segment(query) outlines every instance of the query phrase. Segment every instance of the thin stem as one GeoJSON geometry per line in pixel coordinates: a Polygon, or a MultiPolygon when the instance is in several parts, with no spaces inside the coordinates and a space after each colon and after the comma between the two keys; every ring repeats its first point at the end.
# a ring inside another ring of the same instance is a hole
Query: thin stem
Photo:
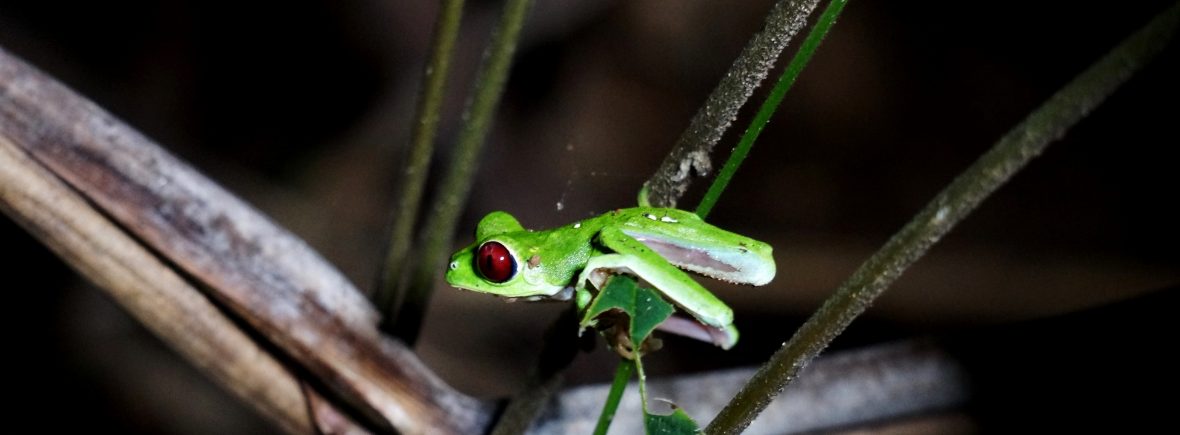
{"type": "Polygon", "coordinates": [[[392,319],[394,323],[387,329],[410,345],[416,341],[435,279],[450,249],[456,223],[469,194],[477,165],[476,160],[480,153],[504,87],[526,13],[531,8],[532,0],[507,0],[502,14],[476,78],[473,94],[462,117],[467,121],[460,132],[437,197],[432,207],[432,217],[424,228],[420,252],[408,285],[408,289],[398,315],[392,319]]]}
{"type": "Polygon", "coordinates": [[[744,160],[753,144],[780,104],[786,93],[806,66],[822,41],[842,11],[848,0],[833,0],[828,5],[798,51],[780,77],[775,86],[744,133],[740,141],[702,199],[695,212],[699,216],[703,218],[707,216],[744,160]]]}
{"type": "Polygon", "coordinates": [[[1099,104],[1168,43],[1180,20],[1179,2],[1129,38],[1069,83],[1006,135],[992,148],[941,192],[899,232],[857,270],[753,377],[710,424],[705,431],[710,434],[737,433],[743,430],[827,344],[846,327],[909,266],[991,193],[1099,104]]]}
{"type": "Polygon", "coordinates": [[[433,37],[431,54],[422,76],[421,91],[408,154],[403,169],[397,203],[395,209],[385,262],[373,297],[376,305],[388,317],[394,313],[400,279],[403,275],[406,256],[412,245],[412,235],[425,185],[437,130],[438,121],[453,50],[460,26],[464,0],[443,0],[441,5],[433,37]]]}
{"type": "Polygon", "coordinates": [[[640,397],[642,410],[646,415],[648,412],[648,400],[646,386],[646,377],[642,362],[640,353],[636,353],[635,358],[633,361],[637,375],[637,381],[640,397]]]}
{"type": "Polygon", "coordinates": [[[626,360],[620,360],[611,387],[594,431],[594,435],[605,435],[615,415],[623,394],[631,377],[635,367],[634,361],[626,360]]]}
{"type": "Polygon", "coordinates": [[[713,148],[736,117],[738,111],[755,89],[767,76],[779,55],[796,33],[806,25],[807,18],[815,7],[819,0],[779,0],[768,14],[764,29],[752,37],[742,52],[693,118],[657,171],[647,182],[648,198],[653,206],[675,207],[676,203],[688,188],[693,170],[703,175],[712,169],[709,156],[713,148]]]}

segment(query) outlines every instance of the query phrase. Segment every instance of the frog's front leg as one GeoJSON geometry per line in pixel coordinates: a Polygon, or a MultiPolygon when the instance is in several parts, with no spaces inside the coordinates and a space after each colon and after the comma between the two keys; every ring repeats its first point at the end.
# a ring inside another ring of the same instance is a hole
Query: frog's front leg
{"type": "MultiPolygon", "coordinates": [[[[574,297],[578,313],[584,313],[593,299],[593,296],[589,289],[582,285],[583,281],[579,279],[579,283],[574,290],[574,297]]],[[[596,285],[595,288],[601,288],[601,285],[596,285]]]]}

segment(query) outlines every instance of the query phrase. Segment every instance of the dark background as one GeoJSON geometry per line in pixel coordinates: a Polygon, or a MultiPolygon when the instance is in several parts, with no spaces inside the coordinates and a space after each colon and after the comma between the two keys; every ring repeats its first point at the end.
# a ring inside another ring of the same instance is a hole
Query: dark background
{"type": "MultiPolygon", "coordinates": [[[[730,353],[676,338],[648,360],[650,377],[762,362],[833,289],[943,186],[1058,88],[1170,3],[1162,1],[1108,3],[1046,2],[853,2],[786,100],[709,220],[775,245],[780,276],[766,288],[742,288],[706,283],[735,309],[744,341],[730,353]]],[[[70,2],[11,0],[0,3],[0,46],[55,76],[201,169],[310,242],[364,290],[374,282],[384,232],[436,8],[432,2],[194,2],[180,1],[70,2]]],[[[1175,44],[988,201],[915,266],[834,345],[845,348],[915,336],[969,337],[1140,297],[1180,279],[1176,201],[1177,48],[1175,44]]],[[[511,211],[529,228],[544,228],[633,203],[638,190],[770,8],[771,1],[713,2],[537,0],[456,241],[464,244],[477,218],[495,209],[511,211]]],[[[0,220],[0,250],[6,257],[8,374],[17,413],[49,412],[68,417],[30,422],[45,429],[175,433],[254,432],[270,429],[249,410],[220,392],[6,217],[0,220]]],[[[512,304],[439,285],[418,348],[424,360],[457,389],[486,398],[510,395],[521,383],[559,304],[512,304]]],[[[444,166],[467,88],[500,2],[469,1],[432,175],[444,166]]],[[[1092,352],[1123,360],[1115,369],[1135,372],[1144,355],[1111,345],[1132,334],[1140,347],[1175,346],[1174,322],[1114,333],[1103,327],[1053,329],[1044,341],[1076,343],[1062,364],[1092,362],[1092,352]]],[[[1001,341],[977,366],[992,368],[985,379],[1019,379],[1022,368],[1045,366],[1035,345],[1005,347],[1001,341]]],[[[1115,394],[1064,381],[1058,386],[1025,386],[1050,400],[1080,393],[1101,401],[1148,401],[1147,388],[1131,381],[1115,394]]],[[[579,357],[569,374],[572,383],[606,382],[613,368],[612,356],[601,350],[579,357]]],[[[967,416],[968,428],[1009,417],[1037,418],[997,406],[967,416]]],[[[753,112],[747,108],[718,148],[722,160],[753,112]]],[[[1136,379],[1175,386],[1175,375],[1144,369],[1136,379]]],[[[1152,299],[1157,317],[1176,307],[1172,297],[1152,299]]],[[[691,209],[704,182],[682,204],[691,209]]]]}

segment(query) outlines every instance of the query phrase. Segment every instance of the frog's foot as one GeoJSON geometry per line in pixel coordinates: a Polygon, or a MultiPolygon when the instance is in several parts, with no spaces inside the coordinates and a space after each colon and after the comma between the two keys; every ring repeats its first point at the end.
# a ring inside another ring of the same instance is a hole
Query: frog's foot
{"type": "Polygon", "coordinates": [[[651,207],[649,199],[650,186],[649,186],[648,182],[645,182],[638,193],[637,198],[637,203],[639,207],[651,207]]]}
{"type": "Polygon", "coordinates": [[[738,340],[739,334],[735,326],[729,325],[725,329],[704,324],[689,318],[673,315],[656,327],[656,329],[673,334],[679,335],[714,344],[726,350],[730,349],[738,340]]]}

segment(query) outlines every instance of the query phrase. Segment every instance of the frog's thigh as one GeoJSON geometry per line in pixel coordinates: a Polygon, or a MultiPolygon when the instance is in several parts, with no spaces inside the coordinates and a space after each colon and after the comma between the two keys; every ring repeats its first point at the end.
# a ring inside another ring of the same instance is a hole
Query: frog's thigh
{"type": "Polygon", "coordinates": [[[721,328],[727,327],[733,322],[732,310],[683,271],[670,264],[663,258],[645,245],[614,227],[607,227],[600,231],[599,242],[617,253],[598,256],[590,259],[578,283],[583,283],[592,271],[599,269],[626,269],[650,284],[676,304],[704,323],[721,328]]]}

